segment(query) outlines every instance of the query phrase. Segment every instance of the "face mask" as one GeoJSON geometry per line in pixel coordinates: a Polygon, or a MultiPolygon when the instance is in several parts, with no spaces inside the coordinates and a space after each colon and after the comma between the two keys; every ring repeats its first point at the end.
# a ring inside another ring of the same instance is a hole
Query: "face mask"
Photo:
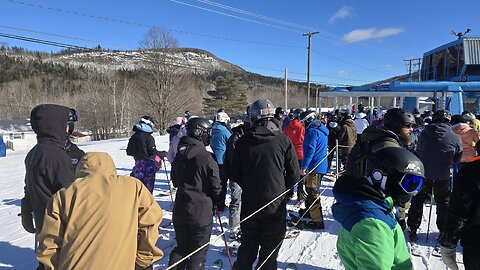
{"type": "Polygon", "coordinates": [[[329,122],[328,125],[332,128],[336,128],[338,125],[338,123],[336,122],[329,122]]]}

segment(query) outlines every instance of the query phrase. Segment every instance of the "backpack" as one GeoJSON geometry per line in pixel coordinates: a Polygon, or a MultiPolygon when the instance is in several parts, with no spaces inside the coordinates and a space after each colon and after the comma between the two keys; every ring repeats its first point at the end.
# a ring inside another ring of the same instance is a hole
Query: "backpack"
{"type": "Polygon", "coordinates": [[[372,150],[372,146],[374,145],[374,141],[366,141],[368,142],[357,141],[353,147],[347,159],[344,175],[350,175],[358,177],[363,177],[366,169],[366,162],[368,157],[372,150]]]}

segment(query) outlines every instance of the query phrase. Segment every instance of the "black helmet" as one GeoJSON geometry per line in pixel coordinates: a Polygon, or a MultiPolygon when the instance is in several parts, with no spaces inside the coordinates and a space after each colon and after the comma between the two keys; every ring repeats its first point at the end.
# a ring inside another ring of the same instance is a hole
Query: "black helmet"
{"type": "Polygon", "coordinates": [[[196,118],[191,118],[186,124],[186,132],[187,136],[197,139],[203,142],[205,146],[209,145],[212,131],[212,126],[210,122],[206,119],[204,118],[194,117],[196,118]]]}
{"type": "Polygon", "coordinates": [[[275,117],[274,116],[274,108],[273,104],[270,100],[266,99],[261,99],[257,100],[251,104],[248,112],[252,122],[253,123],[261,119],[266,119],[275,117]]]}
{"type": "Polygon", "coordinates": [[[400,108],[393,108],[388,110],[385,114],[383,119],[384,123],[384,126],[388,129],[396,133],[400,128],[402,124],[403,125],[406,124],[415,125],[416,123],[415,119],[412,113],[406,111],[400,108]]]}
{"type": "Polygon", "coordinates": [[[294,109],[292,112],[292,120],[295,119],[300,119],[300,115],[304,112],[304,110],[300,108],[296,108],[298,109],[294,109]]]}
{"type": "Polygon", "coordinates": [[[69,110],[68,121],[68,129],[67,131],[68,135],[72,135],[74,130],[75,122],[78,121],[78,114],[76,110],[72,108],[69,110]]]}
{"type": "Polygon", "coordinates": [[[425,174],[423,163],[420,159],[408,150],[398,147],[384,147],[372,153],[367,160],[365,174],[371,184],[378,189],[382,190],[387,196],[391,196],[399,205],[407,203],[411,196],[416,194],[420,190],[425,174]]]}
{"type": "Polygon", "coordinates": [[[438,110],[433,114],[432,119],[432,121],[435,123],[439,123],[441,122],[446,123],[450,123],[451,119],[451,115],[449,111],[447,110],[438,110]]]}
{"type": "Polygon", "coordinates": [[[146,115],[145,115],[140,118],[139,123],[142,124],[142,123],[148,125],[152,128],[154,127],[155,123],[155,121],[153,117],[146,115]]]}
{"type": "Polygon", "coordinates": [[[284,116],[285,114],[285,109],[284,111],[283,107],[277,107],[275,110],[275,116],[277,117],[284,116]]]}
{"type": "Polygon", "coordinates": [[[316,117],[316,112],[314,110],[310,110],[310,109],[306,111],[301,113],[299,117],[299,120],[303,122],[308,122],[312,120],[316,117]]]}

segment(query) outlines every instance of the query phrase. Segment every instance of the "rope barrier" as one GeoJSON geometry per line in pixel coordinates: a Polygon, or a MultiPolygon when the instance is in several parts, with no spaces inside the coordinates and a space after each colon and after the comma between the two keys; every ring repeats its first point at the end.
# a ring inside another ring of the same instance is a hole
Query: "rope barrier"
{"type": "MultiPolygon", "coordinates": [[[[331,151],[327,152],[327,155],[320,161],[303,177],[299,180],[290,188],[289,188],[284,192],[280,194],[260,208],[240,221],[240,224],[244,222],[264,209],[277,200],[284,196],[294,188],[317,168],[328,156],[331,153],[337,148],[335,146],[331,151]]],[[[198,252],[212,243],[216,242],[219,238],[226,234],[226,233],[231,231],[230,227],[211,240],[198,248],[175,263],[168,267],[164,270],[169,270],[173,268],[186,260],[193,255],[198,252]]],[[[318,196],[314,202],[320,198],[320,196],[318,196]]],[[[308,210],[313,206],[313,202],[312,204],[308,210]]],[[[281,244],[284,241],[282,240],[281,244]]],[[[324,193],[322,192],[320,195],[324,193]]]]}

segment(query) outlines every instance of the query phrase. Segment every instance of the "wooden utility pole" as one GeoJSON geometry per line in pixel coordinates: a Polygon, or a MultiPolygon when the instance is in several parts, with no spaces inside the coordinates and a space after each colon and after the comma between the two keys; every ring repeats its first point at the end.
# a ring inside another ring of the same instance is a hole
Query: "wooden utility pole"
{"type": "Polygon", "coordinates": [[[284,98],[285,102],[284,106],[285,105],[284,109],[287,110],[288,106],[288,71],[289,70],[285,69],[285,81],[284,98]]]}
{"type": "Polygon", "coordinates": [[[309,32],[305,34],[302,35],[304,36],[308,36],[308,53],[307,72],[307,95],[306,108],[308,111],[309,106],[310,92],[310,61],[311,43],[311,39],[312,35],[320,33],[317,31],[315,32],[309,32]]]}

